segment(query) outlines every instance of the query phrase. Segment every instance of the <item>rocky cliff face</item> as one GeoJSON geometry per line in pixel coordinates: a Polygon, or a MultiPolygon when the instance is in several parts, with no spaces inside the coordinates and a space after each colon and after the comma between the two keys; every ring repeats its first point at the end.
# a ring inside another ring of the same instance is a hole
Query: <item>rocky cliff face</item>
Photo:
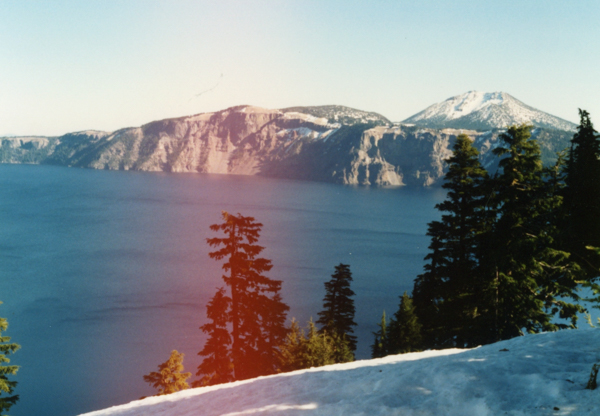
{"type": "MultiPolygon", "coordinates": [[[[484,132],[450,129],[441,130],[405,125],[394,125],[380,115],[338,106],[312,107],[299,107],[281,110],[272,110],[249,106],[238,106],[218,112],[152,122],[141,127],[124,129],[111,133],[92,131],[73,133],[58,137],[1,137],[0,162],[52,164],[100,169],[257,175],[295,179],[335,182],[344,184],[394,186],[404,185],[427,186],[439,183],[445,172],[445,161],[451,154],[451,147],[460,132],[468,134],[480,150],[483,163],[492,169],[496,161],[489,151],[497,146],[500,130],[484,132]]],[[[546,158],[550,160],[555,151],[567,146],[570,135],[566,132],[538,128],[533,131],[539,140],[546,158]]]]}

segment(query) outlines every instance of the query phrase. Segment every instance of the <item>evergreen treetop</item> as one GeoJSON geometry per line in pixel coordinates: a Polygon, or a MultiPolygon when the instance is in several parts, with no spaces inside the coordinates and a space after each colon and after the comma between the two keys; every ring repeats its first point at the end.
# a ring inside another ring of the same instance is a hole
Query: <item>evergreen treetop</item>
{"type": "Polygon", "coordinates": [[[278,356],[278,371],[283,372],[289,372],[301,369],[306,368],[305,350],[306,338],[304,331],[300,327],[298,322],[293,318],[284,343],[279,347],[278,356]]]}
{"type": "Polygon", "coordinates": [[[409,295],[405,292],[400,298],[399,310],[394,315],[390,322],[386,348],[385,348],[389,354],[395,354],[422,351],[422,345],[421,325],[415,312],[415,308],[409,295]]]}
{"type": "Polygon", "coordinates": [[[356,336],[350,334],[354,332],[353,327],[357,325],[354,321],[355,310],[354,301],[352,298],[355,294],[350,287],[352,280],[352,276],[349,265],[340,264],[334,268],[336,270],[329,281],[324,283],[326,293],[323,302],[323,310],[318,313],[319,318],[316,322],[321,325],[321,331],[326,332],[332,336],[337,335],[347,338],[351,351],[356,351],[356,336]]]}
{"type": "Polygon", "coordinates": [[[567,298],[577,299],[577,265],[570,261],[570,254],[564,251],[557,242],[561,200],[557,194],[556,178],[543,179],[549,172],[542,169],[539,146],[530,136],[531,126],[512,126],[501,137],[507,147],[493,150],[500,156],[507,156],[499,162],[503,171],[494,179],[495,190],[494,201],[498,217],[489,238],[493,243],[494,255],[487,258],[487,269],[494,282],[496,295],[492,305],[495,315],[492,325],[496,340],[511,338],[522,334],[524,330],[531,333],[558,329],[564,325],[551,322],[554,315],[560,311],[560,317],[576,320],[576,314],[582,307],[568,302],[567,298]]]}
{"type": "Polygon", "coordinates": [[[435,206],[442,213],[441,220],[430,222],[427,234],[431,237],[430,252],[424,259],[429,261],[425,266],[425,272],[416,278],[413,294],[416,309],[423,326],[424,345],[428,347],[459,346],[469,346],[476,342],[474,338],[478,330],[474,328],[478,323],[475,318],[481,305],[481,295],[485,285],[478,272],[481,237],[487,227],[489,214],[486,208],[485,184],[488,177],[486,170],[480,164],[477,151],[467,135],[459,135],[453,147],[453,156],[447,161],[448,169],[443,186],[448,191],[445,201],[435,206]]]}
{"type": "Polygon", "coordinates": [[[388,348],[387,322],[385,311],[383,311],[381,321],[378,325],[379,327],[379,331],[373,333],[374,337],[374,342],[371,347],[371,358],[381,358],[389,355],[388,348]]]}
{"type": "Polygon", "coordinates": [[[231,345],[228,357],[216,354],[216,349],[212,347],[205,351],[208,362],[198,372],[208,375],[225,372],[212,381],[233,379],[240,380],[273,373],[276,369],[276,349],[283,341],[286,335],[286,330],[284,325],[286,313],[289,309],[280,297],[281,281],[266,277],[264,273],[272,269],[271,261],[259,256],[265,248],[257,244],[262,226],[252,217],[233,215],[223,211],[222,215],[223,223],[210,225],[211,230],[225,233],[224,237],[207,238],[208,245],[218,249],[208,254],[211,258],[225,261],[222,267],[225,273],[222,277],[230,293],[223,293],[212,307],[217,308],[218,303],[224,312],[214,315],[213,320],[214,327],[207,326],[202,329],[210,332],[215,345],[225,345],[226,339],[222,333],[229,323],[231,327],[231,345]],[[222,319],[217,323],[216,318],[222,319]]]}
{"type": "MultiPolygon", "coordinates": [[[[470,347],[520,335],[525,331],[536,332],[573,326],[582,307],[570,301],[578,299],[577,290],[581,278],[580,267],[561,242],[564,238],[560,230],[564,223],[562,157],[558,158],[557,165],[548,169],[542,169],[539,145],[531,136],[531,126],[510,126],[500,137],[502,145],[492,151],[499,159],[499,172],[490,178],[477,160],[477,153],[466,136],[458,136],[444,185],[448,192],[446,200],[436,206],[442,213],[441,220],[430,223],[428,234],[432,239],[424,273],[416,278],[413,293],[417,314],[423,324],[424,346],[430,348],[454,346],[470,347]],[[553,322],[555,315],[572,321],[570,325],[553,322]]],[[[392,324],[387,331],[391,339],[392,324]]]]}
{"type": "Polygon", "coordinates": [[[183,362],[184,354],[180,353],[176,350],[173,350],[168,360],[158,366],[159,371],[143,376],[144,381],[148,382],[150,385],[158,390],[157,396],[169,394],[189,388],[189,386],[186,380],[191,377],[191,373],[182,373],[183,369],[183,362]]]}
{"type": "Polygon", "coordinates": [[[588,111],[579,109],[580,123],[572,139],[566,165],[566,186],[564,194],[567,214],[566,240],[570,245],[571,250],[588,273],[591,280],[597,277],[600,266],[600,257],[586,247],[600,247],[600,137],[594,127],[588,111]]]}
{"type": "Polygon", "coordinates": [[[286,372],[302,369],[352,361],[354,357],[351,350],[349,348],[347,340],[337,334],[332,336],[326,332],[318,331],[311,318],[308,324],[307,333],[300,328],[296,320],[292,320],[288,334],[285,341],[279,348],[278,358],[279,362],[279,371],[286,372]]]}

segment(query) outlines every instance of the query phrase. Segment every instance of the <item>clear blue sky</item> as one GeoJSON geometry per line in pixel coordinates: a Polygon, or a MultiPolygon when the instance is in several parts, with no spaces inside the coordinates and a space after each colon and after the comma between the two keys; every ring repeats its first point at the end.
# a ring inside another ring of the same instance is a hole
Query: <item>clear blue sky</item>
{"type": "Polygon", "coordinates": [[[469,90],[504,91],[532,106],[576,123],[578,107],[587,109],[600,128],[600,0],[450,1],[358,1],[346,0],[198,1],[108,0],[54,1],[4,0],[0,2],[0,135],[57,135],[87,129],[112,131],[121,127],[138,126],[153,120],[219,110],[235,105],[248,104],[271,108],[301,105],[339,104],[380,113],[394,121],[402,120],[432,104],[469,90]]]}

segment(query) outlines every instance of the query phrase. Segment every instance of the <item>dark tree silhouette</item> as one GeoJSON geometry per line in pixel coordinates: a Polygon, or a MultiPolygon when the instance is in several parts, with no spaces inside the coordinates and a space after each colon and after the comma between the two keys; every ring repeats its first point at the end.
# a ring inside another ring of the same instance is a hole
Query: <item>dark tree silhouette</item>
{"type": "Polygon", "coordinates": [[[591,279],[597,277],[600,264],[600,257],[593,251],[586,247],[600,247],[600,137],[594,128],[588,111],[579,109],[580,123],[572,140],[568,156],[566,169],[565,208],[567,212],[566,242],[570,245],[571,250],[588,273],[591,279]]]}
{"type": "Polygon", "coordinates": [[[332,336],[339,336],[340,339],[346,339],[352,352],[356,351],[356,336],[352,335],[354,331],[353,327],[357,325],[354,321],[355,310],[354,301],[352,298],[355,294],[350,287],[352,280],[352,276],[349,265],[340,264],[335,269],[332,279],[324,284],[326,293],[324,298],[323,311],[318,313],[319,318],[316,322],[321,325],[321,331],[327,333],[332,336]]]}
{"type": "Polygon", "coordinates": [[[194,387],[225,383],[234,380],[233,375],[233,364],[230,351],[231,339],[227,326],[229,319],[231,299],[227,297],[223,288],[220,288],[207,305],[207,317],[212,321],[200,327],[209,337],[203,348],[197,355],[206,357],[198,367],[197,376],[202,376],[200,380],[193,383],[194,387]]]}
{"type": "Polygon", "coordinates": [[[442,187],[448,191],[445,201],[435,206],[442,214],[441,221],[434,221],[429,224],[428,234],[431,238],[430,252],[425,259],[429,260],[424,273],[416,278],[413,292],[413,296],[418,315],[424,327],[426,347],[456,346],[470,346],[477,342],[472,339],[477,332],[475,318],[484,286],[477,273],[478,263],[479,238],[486,228],[486,215],[483,183],[487,177],[487,173],[478,160],[478,152],[467,135],[459,135],[453,148],[453,156],[447,161],[449,169],[442,187]]]}
{"type": "Polygon", "coordinates": [[[379,330],[373,333],[374,337],[374,342],[371,346],[371,358],[381,358],[387,356],[389,353],[388,348],[388,344],[387,323],[385,311],[383,311],[381,321],[378,325],[379,326],[379,330]]]}
{"type": "Polygon", "coordinates": [[[395,354],[422,351],[422,345],[421,325],[415,312],[415,308],[410,297],[405,292],[400,298],[399,310],[394,315],[390,322],[385,349],[390,354],[395,354]]]}
{"type": "MultiPolygon", "coordinates": [[[[216,360],[216,354],[206,350],[208,358],[215,358],[215,364],[219,362],[220,368],[200,365],[199,373],[209,375],[227,368],[226,373],[214,379],[229,379],[230,370],[232,378],[238,380],[274,373],[276,368],[275,348],[283,343],[286,333],[284,325],[285,317],[289,307],[283,303],[279,294],[282,282],[264,276],[272,267],[271,261],[259,256],[265,248],[257,245],[262,225],[253,218],[222,212],[223,223],[210,225],[210,230],[224,233],[225,237],[207,238],[208,245],[219,249],[209,253],[210,257],[217,260],[225,259],[223,280],[230,291],[229,297],[222,294],[213,306],[220,311],[213,316],[213,327],[202,328],[211,331],[225,327],[223,319],[227,319],[226,323],[231,325],[230,362],[234,365],[231,371],[226,359],[222,357],[216,360]],[[229,303],[229,309],[225,309],[225,303],[229,303]]],[[[214,336],[215,345],[224,345],[227,340],[219,330],[219,335],[214,336]]]]}

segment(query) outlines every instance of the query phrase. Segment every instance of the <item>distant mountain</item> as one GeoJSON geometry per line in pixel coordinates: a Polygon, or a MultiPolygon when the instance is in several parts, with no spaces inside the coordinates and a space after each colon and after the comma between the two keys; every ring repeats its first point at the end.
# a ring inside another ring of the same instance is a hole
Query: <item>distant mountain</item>
{"type": "Polygon", "coordinates": [[[338,105],[328,105],[324,106],[292,107],[281,109],[282,113],[296,112],[310,115],[319,118],[325,118],[330,123],[339,123],[345,125],[363,124],[386,125],[392,124],[392,122],[380,114],[373,112],[368,112],[338,105]]]}
{"type": "Polygon", "coordinates": [[[401,122],[407,124],[413,124],[434,129],[451,128],[484,131],[500,128],[505,128],[511,125],[527,123],[538,127],[554,129],[572,132],[577,128],[575,124],[531,107],[525,104],[508,94],[503,92],[486,93],[475,91],[471,91],[464,94],[452,97],[440,103],[435,104],[401,122]]]}
{"type": "MultiPolygon", "coordinates": [[[[546,125],[558,126],[554,120],[561,120],[533,109],[502,93],[493,94],[467,93],[459,104],[446,102],[429,108],[431,117],[422,116],[411,125],[395,125],[380,114],[339,106],[294,107],[277,110],[244,105],[211,113],[154,121],[139,127],[121,129],[114,132],[84,131],[56,137],[0,137],[0,163],[49,164],[99,169],[256,175],[357,185],[389,185],[428,186],[440,183],[447,169],[446,163],[457,136],[462,133],[468,134],[480,152],[481,162],[493,173],[499,160],[490,151],[501,145],[499,137],[503,130],[491,127],[490,120],[497,120],[493,126],[546,119],[546,125]],[[420,125],[434,119],[438,121],[435,128],[420,125]],[[522,120],[528,108],[533,119],[522,120]],[[508,109],[513,109],[514,117],[508,118],[508,109]],[[480,124],[472,124],[476,118],[480,124]]],[[[556,152],[567,147],[572,136],[572,124],[563,121],[571,131],[559,130],[554,127],[537,127],[531,132],[540,145],[544,164],[554,162],[556,152]]]]}

